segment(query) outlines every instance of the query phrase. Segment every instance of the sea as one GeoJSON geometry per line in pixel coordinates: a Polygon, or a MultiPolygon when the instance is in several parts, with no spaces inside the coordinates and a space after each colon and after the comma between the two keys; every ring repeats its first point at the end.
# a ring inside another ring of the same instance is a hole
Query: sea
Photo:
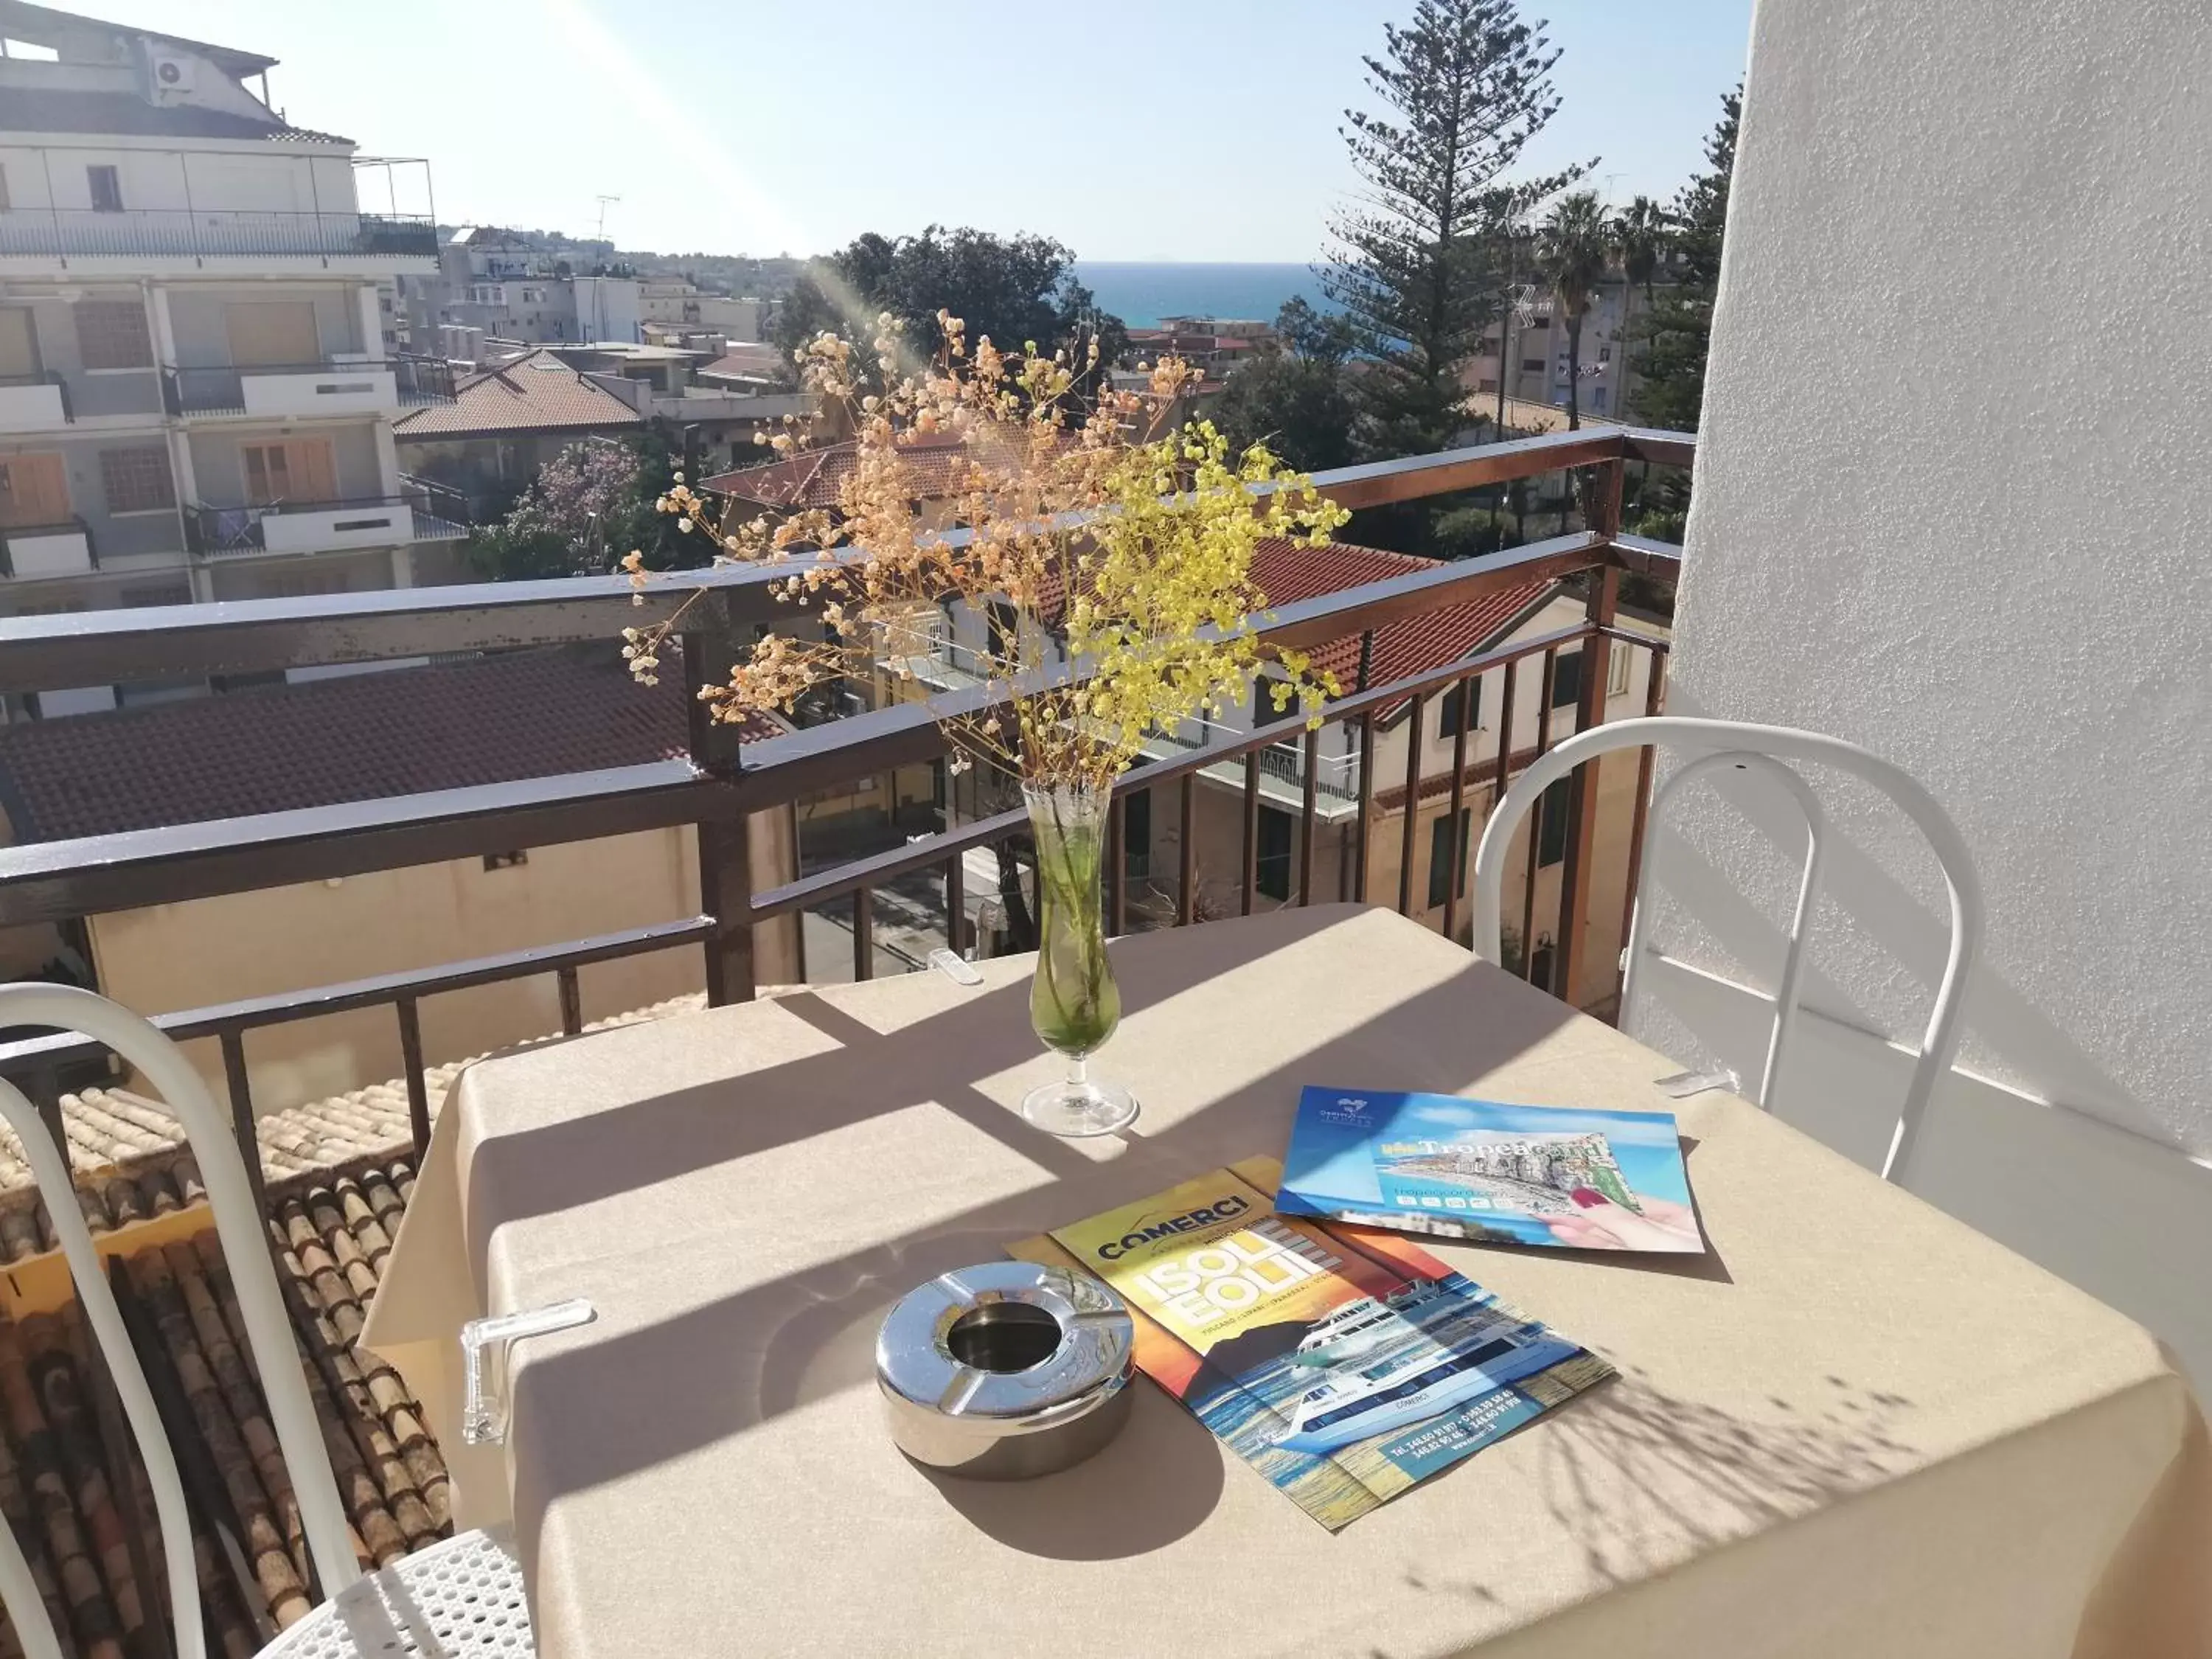
{"type": "Polygon", "coordinates": [[[1132,327],[1156,327],[1165,315],[1202,315],[1273,321],[1281,306],[1292,296],[1303,297],[1317,310],[1333,310],[1310,267],[1305,264],[1164,262],[1157,263],[1080,260],[1074,266],[1078,279],[1092,290],[1099,307],[1132,327]]]}

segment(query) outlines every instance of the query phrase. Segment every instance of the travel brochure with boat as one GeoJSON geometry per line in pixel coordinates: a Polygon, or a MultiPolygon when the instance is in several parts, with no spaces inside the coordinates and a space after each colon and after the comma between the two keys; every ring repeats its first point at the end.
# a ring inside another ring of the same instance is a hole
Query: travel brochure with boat
{"type": "Polygon", "coordinates": [[[1276,1159],[1257,1158],[1211,1172],[1160,1194],[1012,1246],[1019,1259],[1085,1269],[1109,1284],[1128,1305],[1135,1325],[1135,1363],[1255,1468],[1333,1532],[1614,1374],[1607,1363],[1506,1304],[1407,1238],[1373,1229],[1277,1213],[1270,1199],[1283,1171],[1276,1159]]]}
{"type": "Polygon", "coordinates": [[[1302,1094],[1276,1206],[1279,1211],[1477,1242],[1660,1253],[1701,1253],[1706,1249],[1692,1203],[1675,1119],[1668,1113],[1522,1106],[1425,1093],[1306,1087],[1302,1094]]]}

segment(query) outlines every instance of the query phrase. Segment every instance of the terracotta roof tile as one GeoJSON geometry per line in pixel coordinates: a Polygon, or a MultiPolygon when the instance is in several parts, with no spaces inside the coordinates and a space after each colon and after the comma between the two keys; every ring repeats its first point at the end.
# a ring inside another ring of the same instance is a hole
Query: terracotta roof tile
{"type": "MultiPolygon", "coordinates": [[[[641,763],[686,752],[686,711],[679,670],[665,663],[659,687],[633,684],[611,642],[515,652],[443,665],[386,670],[0,728],[0,793],[17,842],[64,839],[641,763]]],[[[757,716],[744,734],[750,741],[783,730],[774,720],[757,716]]]]}
{"type": "Polygon", "coordinates": [[[787,366],[782,355],[771,345],[762,343],[728,343],[725,354],[696,371],[699,376],[756,377],[777,374],[787,366]]]}
{"type": "MultiPolygon", "coordinates": [[[[176,1120],[161,1103],[121,1089],[88,1088],[61,1096],[60,1103],[80,1212],[95,1236],[204,1201],[205,1190],[176,1120]]],[[[337,1172],[411,1157],[410,1114],[405,1079],[394,1079],[327,1098],[258,1114],[254,1125],[265,1182],[275,1194],[330,1182],[337,1172]]],[[[0,1125],[0,1267],[58,1248],[30,1168],[12,1132],[0,1125]]],[[[589,1023],[586,1032],[643,1022],[703,1008],[703,996],[696,993],[589,1023]]],[[[423,1073],[428,1104],[434,1123],[453,1079],[478,1055],[430,1065],[423,1073]]],[[[513,1046],[523,1048],[563,1039],[550,1036],[513,1046]]],[[[793,988],[763,987],[759,994],[775,995],[793,988]]]]}
{"type": "Polygon", "coordinates": [[[549,350],[539,349],[459,382],[453,403],[417,410],[394,421],[394,436],[402,442],[516,432],[572,430],[579,433],[642,426],[645,418],[617,397],[593,383],[549,350]]]}
{"type": "MultiPolygon", "coordinates": [[[[1494,641],[1512,622],[1544,598],[1553,584],[1541,580],[1520,584],[1478,601],[1442,606],[1376,628],[1367,684],[1374,687],[1463,659],[1494,641]]],[[[1255,545],[1252,577],[1268,607],[1279,607],[1437,568],[1437,560],[1347,544],[1314,544],[1288,538],[1267,538],[1255,545]]],[[[1310,652],[1316,667],[1334,674],[1343,692],[1349,694],[1357,684],[1361,640],[1356,631],[1324,643],[1310,652]]],[[[1378,714],[1387,720],[1404,706],[1402,699],[1379,706],[1378,714]]],[[[1058,613],[1058,593],[1047,592],[1042,602],[1048,616],[1058,613]]]]}
{"type": "Polygon", "coordinates": [[[810,507],[835,506],[844,479],[852,471],[854,446],[842,445],[817,450],[804,451],[793,456],[708,477],[700,485],[704,491],[770,507],[810,507]]]}
{"type": "MultiPolygon", "coordinates": [[[[848,442],[801,452],[787,458],[707,477],[701,488],[734,499],[773,507],[833,507],[838,504],[842,489],[854,471],[858,446],[848,442]]],[[[912,477],[915,500],[929,500],[955,491],[966,453],[966,445],[957,435],[908,441],[899,447],[912,477]]]]}
{"type": "MultiPolygon", "coordinates": [[[[356,1342],[414,1185],[405,1086],[398,1080],[263,1116],[256,1124],[270,1190],[269,1232],[308,1386],[363,1565],[384,1566],[451,1533],[450,1481],[441,1451],[398,1374],[356,1342]]],[[[186,1239],[124,1251],[118,1288],[143,1363],[181,1397],[196,1439],[234,1511],[249,1583],[234,1578],[195,1506],[195,1553],[214,1652],[246,1656],[307,1610],[307,1559],[247,1349],[231,1280],[211,1229],[186,1239]]],[[[143,1644],[143,1613],[129,1551],[125,1505],[116,1500],[90,1400],[86,1330],[76,1304],[0,1325],[0,1516],[15,1528],[67,1652],[88,1659],[120,1659],[143,1644]]],[[[124,1091],[88,1091],[61,1100],[80,1201],[95,1233],[205,1198],[165,1109],[124,1091]]],[[[0,1129],[0,1218],[35,1224],[0,1229],[9,1266],[54,1244],[15,1140],[0,1129]]],[[[592,1023],[590,1031],[699,1008],[696,994],[592,1023]]],[[[434,1118],[467,1060],[425,1071],[434,1118]]],[[[143,1517],[154,1512],[134,1446],[125,1452],[143,1517]]],[[[0,1654],[21,1652],[2,1618],[0,1654]]],[[[160,1571],[159,1541],[148,1536],[145,1558],[160,1571]]]]}
{"type": "MultiPolygon", "coordinates": [[[[1375,630],[1367,684],[1376,686],[1466,658],[1492,641],[1517,617],[1542,599],[1553,584],[1538,581],[1521,584],[1478,601],[1447,605],[1384,623],[1375,630]]],[[[1434,568],[1437,561],[1336,542],[1318,547],[1281,538],[1259,543],[1254,559],[1254,579],[1271,605],[1279,606],[1434,568]]],[[[1311,653],[1316,667],[1334,674],[1344,691],[1352,690],[1358,677],[1361,638],[1357,632],[1328,642],[1311,653]]],[[[1378,711],[1387,717],[1404,705],[1400,702],[1378,711]]]]}
{"type": "MultiPolygon", "coordinates": [[[[450,1533],[449,1481],[442,1456],[396,1372],[353,1346],[413,1181],[404,1161],[316,1185],[274,1205],[270,1230],[301,1361],[363,1565],[385,1565],[450,1533]]],[[[309,1609],[306,1563],[288,1475],[276,1450],[231,1281],[211,1229],[125,1254],[114,1282],[141,1360],[157,1388],[179,1399],[192,1444],[228,1498],[248,1577],[234,1577],[194,1505],[194,1549],[214,1652],[248,1655],[309,1609]]],[[[111,1461],[90,1402],[88,1335],[76,1303],[0,1324],[0,1512],[16,1530],[67,1651],[92,1659],[118,1659],[146,1645],[144,1587],[137,1582],[129,1531],[132,1504],[110,1485],[111,1461]]],[[[157,1573],[161,1558],[143,1467],[127,1438],[119,1457],[149,1527],[142,1557],[157,1573]]]]}

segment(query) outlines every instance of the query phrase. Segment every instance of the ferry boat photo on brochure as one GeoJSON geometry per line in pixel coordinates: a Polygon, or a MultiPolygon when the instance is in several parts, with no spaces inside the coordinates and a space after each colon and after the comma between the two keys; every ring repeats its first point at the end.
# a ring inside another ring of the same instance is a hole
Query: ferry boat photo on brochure
{"type": "Polygon", "coordinates": [[[1425,1420],[1558,1364],[1578,1352],[1540,1325],[1500,1316],[1490,1308],[1469,1308],[1431,1280],[1415,1280],[1385,1298],[1359,1297],[1318,1321],[1300,1342],[1291,1363],[1325,1375],[1292,1406],[1290,1431],[1274,1442],[1279,1449],[1317,1455],[1425,1420]],[[1427,1313],[1442,1314],[1431,1329],[1420,1322],[1427,1313]]]}

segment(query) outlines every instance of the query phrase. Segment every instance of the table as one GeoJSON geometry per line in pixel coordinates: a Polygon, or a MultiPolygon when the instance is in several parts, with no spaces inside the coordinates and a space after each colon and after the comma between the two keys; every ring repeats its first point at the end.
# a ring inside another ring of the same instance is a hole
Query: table
{"type": "Polygon", "coordinates": [[[1731,1096],[1669,1100],[1652,1086],[1676,1065],[1389,913],[1336,905],[1128,939],[1113,946],[1128,1012],[1097,1068],[1134,1085],[1146,1110],[1127,1138],[1064,1144],[1027,1129],[1013,1103],[1054,1066],[1027,1030],[1025,958],[985,963],[979,989],[930,973],[726,1008],[530,1050],[470,1068],[442,1115],[364,1338],[409,1378],[454,1464],[464,1522],[513,1515],[546,1659],[672,1655],[1415,1655],[2045,1656],[2124,1659],[2212,1652],[2212,1455],[2191,1394],[2148,1335],[2115,1312],[1731,1096]],[[1255,1152],[1279,1153],[1302,1083],[1467,1091],[1536,1103],[1676,1109],[1711,1255],[1643,1259],[1431,1244],[1458,1267],[1616,1363],[1615,1381],[1331,1536],[1146,1383],[1123,1437],[1091,1462],[1037,1482],[998,1486],[930,1476],[899,1456],[879,1426],[870,1367],[873,1328],[896,1297],[935,1272],[1002,1255],[1004,1243],[1255,1152]],[[518,1350],[511,1444],[489,1459],[459,1448],[452,1335],[462,1318],[579,1296],[599,1320],[518,1350]]]}

